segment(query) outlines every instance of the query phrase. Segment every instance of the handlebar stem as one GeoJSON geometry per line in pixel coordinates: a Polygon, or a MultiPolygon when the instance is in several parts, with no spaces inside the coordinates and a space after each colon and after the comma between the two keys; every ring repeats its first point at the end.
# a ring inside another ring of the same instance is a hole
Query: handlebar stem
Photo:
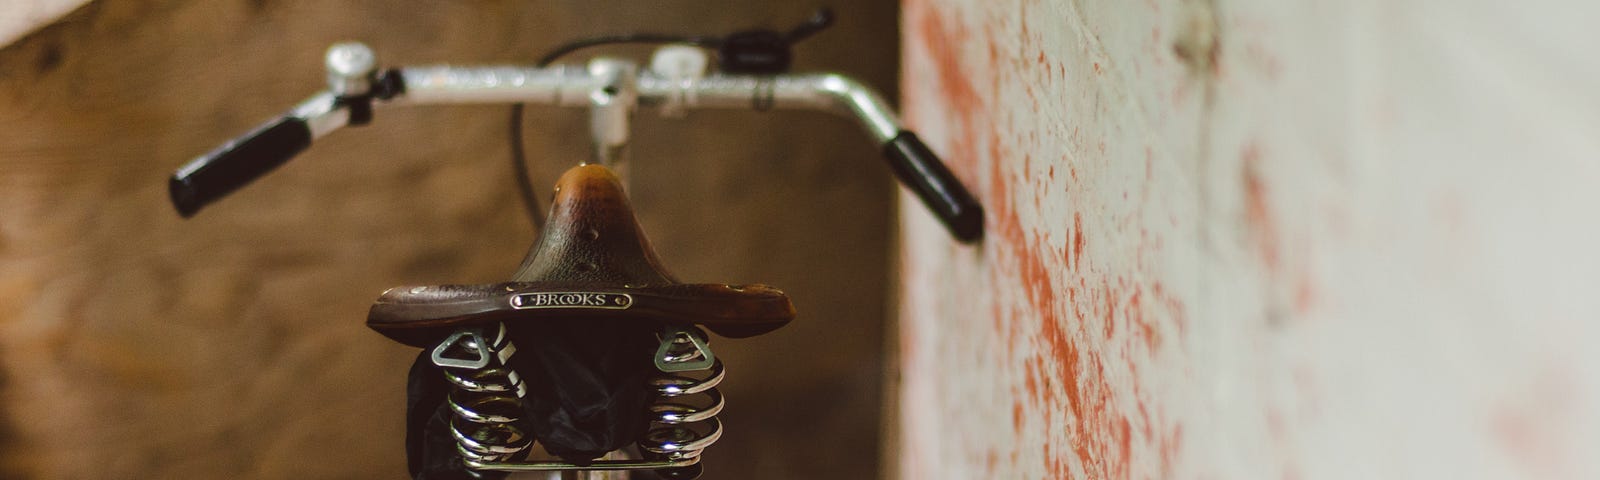
{"type": "Polygon", "coordinates": [[[630,134],[632,114],[638,103],[638,68],[633,62],[603,57],[592,60],[588,67],[588,74],[601,81],[587,94],[590,113],[590,132],[593,143],[592,162],[612,168],[626,184],[628,178],[626,164],[626,149],[630,134]]]}

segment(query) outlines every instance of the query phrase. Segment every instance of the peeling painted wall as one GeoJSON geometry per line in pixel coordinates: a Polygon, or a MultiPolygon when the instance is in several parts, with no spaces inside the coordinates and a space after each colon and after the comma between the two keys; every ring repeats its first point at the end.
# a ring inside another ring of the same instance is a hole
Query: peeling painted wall
{"type": "Polygon", "coordinates": [[[1059,478],[1094,479],[1600,478],[1600,351],[1590,345],[1600,332],[1599,276],[1600,138],[1600,60],[1591,51],[1600,34],[1586,23],[1600,14],[1594,2],[1301,1],[908,0],[903,7],[905,116],[983,199],[989,212],[988,238],[980,247],[958,247],[907,197],[902,207],[897,469],[901,478],[1059,478]]]}

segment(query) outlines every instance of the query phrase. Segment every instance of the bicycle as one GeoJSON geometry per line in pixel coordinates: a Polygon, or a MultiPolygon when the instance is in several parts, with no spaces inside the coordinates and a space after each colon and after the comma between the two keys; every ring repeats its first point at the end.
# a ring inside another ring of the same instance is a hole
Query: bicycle
{"type": "Polygon", "coordinates": [[[540,235],[509,282],[486,285],[399,286],[383,293],[371,308],[366,325],[384,336],[424,351],[411,369],[408,405],[408,461],[414,478],[493,477],[512,472],[652,471],[664,478],[696,478],[701,474],[700,454],[721,436],[722,395],[715,388],[726,373],[702,327],[727,338],[746,338],[776,330],[794,319],[794,308],[783,291],[765,285],[683,284],[660,264],[632,212],[624,187],[630,119],[637,107],[652,107],[671,117],[695,108],[809,109],[851,114],[880,144],[894,174],[964,243],[982,237],[983,210],[963,186],[872,89],[842,74],[788,74],[792,44],[826,28],[833,19],[826,9],[792,31],[751,30],[718,37],[635,34],[583,39],[559,47],[532,66],[378,68],[373,50],[359,43],[336,43],[325,56],[329,87],[291,110],[180,168],[169,181],[170,198],[181,216],[188,217],[276,168],[335,130],[372,123],[377,107],[458,104],[513,104],[511,137],[519,192],[540,235]],[[590,109],[591,160],[570,169],[557,182],[548,220],[541,216],[520,150],[521,106],[528,102],[590,109]],[[550,64],[562,56],[589,47],[622,43],[660,44],[646,69],[629,60],[601,56],[581,68],[550,64]],[[714,48],[719,71],[707,74],[714,48]]]}

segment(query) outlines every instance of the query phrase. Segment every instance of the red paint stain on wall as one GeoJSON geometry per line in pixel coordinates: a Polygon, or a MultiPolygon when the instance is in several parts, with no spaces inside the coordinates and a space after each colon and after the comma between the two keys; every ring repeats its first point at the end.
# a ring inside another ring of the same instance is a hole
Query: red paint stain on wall
{"type": "MultiPolygon", "coordinates": [[[[951,107],[956,127],[951,143],[953,158],[944,159],[954,167],[975,165],[979,160],[973,125],[977,124],[975,117],[983,111],[983,101],[972,82],[974,69],[965,68],[961,59],[962,46],[969,42],[970,37],[962,23],[948,21],[931,8],[917,9],[925,13],[916,20],[915,33],[926,47],[933,63],[940,87],[940,94],[945,103],[951,107]]],[[[989,55],[994,56],[997,52],[991,51],[989,55]]]]}
{"type": "Polygon", "coordinates": [[[1042,392],[1039,388],[1042,364],[1041,360],[1036,358],[1034,361],[1025,362],[1025,388],[1030,398],[1038,402],[1043,399],[1042,392]]]}
{"type": "Polygon", "coordinates": [[[1125,318],[1137,329],[1136,336],[1145,341],[1145,347],[1153,353],[1160,345],[1160,331],[1150,318],[1147,318],[1143,307],[1142,298],[1144,294],[1144,290],[1135,290],[1130,297],[1125,311],[1125,318]]]}
{"type": "Polygon", "coordinates": [[[1569,455],[1576,452],[1570,448],[1564,448],[1570,441],[1569,422],[1576,412],[1590,407],[1575,388],[1579,383],[1570,369],[1564,365],[1553,365],[1527,372],[1528,380],[1496,402],[1487,419],[1494,444],[1508,455],[1515,465],[1532,478],[1576,478],[1572,470],[1574,461],[1569,455]]]}
{"type": "MultiPolygon", "coordinates": [[[[1009,368],[1022,369],[1020,379],[1009,386],[1015,395],[1009,417],[1017,438],[1035,438],[1042,428],[1045,442],[1019,445],[1007,455],[968,454],[973,464],[995,468],[996,458],[1018,459],[1018,452],[1043,452],[1045,471],[1053,478],[1127,479],[1136,455],[1159,456],[1164,475],[1178,454],[1180,429],[1149,409],[1140,391],[1138,366],[1162,346],[1163,320],[1180,315],[1178,302],[1136,269],[1104,270],[1119,265],[1088,254],[1087,237],[1110,246],[1125,245],[1127,220],[1113,216],[1116,210],[1075,203],[1067,203],[1071,217],[1039,218],[1067,186],[1077,195],[1080,177],[1091,190],[1106,180],[1098,163],[1122,147],[1107,143],[1100,128],[1075,124],[1052,127],[1026,123],[1008,124],[1017,114],[1001,107],[1048,109],[1052,106],[1017,101],[1037,91],[1041,102],[1052,100],[1051,74],[1072,62],[1075,70],[1103,74],[1105,66],[1069,57],[1056,64],[1022,31],[1021,47],[1003,41],[1027,26],[991,17],[973,18],[920,5],[907,11],[908,38],[926,48],[939,99],[918,101],[948,121],[953,165],[959,173],[987,174],[978,193],[988,211],[988,236],[982,248],[988,276],[970,285],[993,290],[974,294],[992,300],[993,325],[1007,347],[1029,353],[1009,368]],[[1039,222],[1072,222],[1065,238],[1047,237],[1039,222]],[[1054,147],[1064,143],[1071,153],[1064,155],[1054,147]],[[1058,166],[1067,169],[1058,181],[1054,173],[1058,166]]],[[[1151,179],[1151,152],[1147,147],[1144,178],[1151,179]]],[[[1126,252],[1111,247],[1103,257],[1112,261],[1126,252]]],[[[1002,406],[997,421],[1003,429],[1005,414],[1002,406]]]]}
{"type": "Polygon", "coordinates": [[[1278,224],[1278,215],[1271,200],[1271,194],[1262,173],[1263,157],[1262,148],[1254,142],[1248,142],[1240,153],[1245,222],[1250,241],[1265,271],[1272,290],[1272,308],[1282,308],[1294,313],[1293,318],[1303,318],[1316,306],[1319,299],[1316,277],[1307,262],[1303,250],[1297,250],[1294,255],[1286,257],[1284,250],[1286,245],[1302,248],[1309,248],[1303,237],[1291,236],[1287,244],[1281,235],[1282,226],[1278,224]]]}
{"type": "Polygon", "coordinates": [[[1297,313],[1303,314],[1307,313],[1314,308],[1319,299],[1317,290],[1315,280],[1308,272],[1304,272],[1297,281],[1294,297],[1294,308],[1297,313]]]}
{"type": "MultiPolygon", "coordinates": [[[[1086,351],[1080,343],[1090,340],[1080,334],[1092,317],[1079,312],[1069,317],[1064,315],[1068,308],[1057,293],[1072,291],[1061,287],[1058,278],[1081,273],[1052,269],[1047,263],[1051,247],[1040,245],[1039,236],[1027,237],[1010,196],[995,196],[991,202],[1000,250],[1013,260],[1017,279],[1028,302],[1029,320],[1038,322],[1040,339],[1044,347],[1040,362],[1053,367],[1059,377],[1042,390],[1033,381],[1035,369],[1044,377],[1046,369],[1027,366],[1027,387],[1033,399],[1047,412],[1062,408],[1071,415],[1069,427],[1071,454],[1090,478],[1127,478],[1131,453],[1131,424],[1117,409],[1102,356],[1098,348],[1086,351]],[[1077,325],[1079,332],[1074,332],[1070,325],[1077,325]]],[[[1107,280],[1102,279],[1095,292],[1098,304],[1090,307],[1104,323],[1107,339],[1115,334],[1116,301],[1120,296],[1107,280]]],[[[1081,214],[1075,214],[1074,257],[1080,257],[1086,249],[1081,214]]],[[[1047,453],[1047,464],[1055,475],[1067,479],[1070,463],[1047,453]]],[[[1012,187],[996,165],[992,192],[1008,192],[1012,187]]]]}
{"type": "Polygon", "coordinates": [[[1024,427],[1025,422],[1024,407],[1021,402],[1015,402],[1013,405],[1012,416],[1014,431],[1020,434],[1024,427]]]}
{"type": "MultiPolygon", "coordinates": [[[[1081,263],[1082,255],[1085,249],[1086,243],[1083,227],[1081,213],[1075,212],[1072,233],[1073,238],[1072,243],[1073,256],[1071,266],[1073,268],[1081,268],[1081,263]]],[[[1073,178],[1076,179],[1076,174],[1074,169],[1073,178]]]]}
{"type": "Polygon", "coordinates": [[[969,70],[963,68],[960,57],[960,46],[968,41],[968,34],[960,23],[951,26],[939,15],[930,10],[920,18],[918,31],[924,44],[928,46],[945,97],[957,110],[959,115],[967,116],[979,109],[981,105],[981,100],[971,83],[969,70]]]}
{"type": "Polygon", "coordinates": [[[1172,470],[1179,460],[1179,456],[1182,449],[1182,425],[1173,425],[1168,432],[1158,440],[1158,448],[1162,466],[1162,478],[1171,478],[1172,474],[1172,470]]]}
{"type": "Polygon", "coordinates": [[[1251,143],[1245,146],[1241,155],[1243,163],[1242,178],[1245,196],[1246,218],[1262,261],[1269,271],[1277,271],[1280,264],[1280,247],[1272,212],[1268,204],[1266,187],[1259,170],[1261,152],[1258,145],[1251,143]]]}

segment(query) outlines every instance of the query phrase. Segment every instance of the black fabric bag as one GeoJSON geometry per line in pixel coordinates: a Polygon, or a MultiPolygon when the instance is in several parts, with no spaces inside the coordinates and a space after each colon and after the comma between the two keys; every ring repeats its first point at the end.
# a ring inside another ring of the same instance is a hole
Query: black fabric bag
{"type": "MultiPolygon", "coordinates": [[[[520,425],[549,452],[571,463],[586,465],[608,452],[626,447],[641,438],[649,424],[645,413],[652,396],[647,383],[654,370],[651,358],[656,342],[654,325],[618,319],[579,320],[542,322],[508,326],[508,335],[518,351],[510,359],[511,366],[529,387],[523,404],[526,415],[520,425]]],[[[453,414],[444,401],[451,387],[440,368],[434,365],[429,351],[422,351],[410,370],[407,388],[407,432],[406,445],[409,471],[415,480],[445,480],[505,477],[484,472],[474,476],[462,463],[448,424],[453,414]]]]}

